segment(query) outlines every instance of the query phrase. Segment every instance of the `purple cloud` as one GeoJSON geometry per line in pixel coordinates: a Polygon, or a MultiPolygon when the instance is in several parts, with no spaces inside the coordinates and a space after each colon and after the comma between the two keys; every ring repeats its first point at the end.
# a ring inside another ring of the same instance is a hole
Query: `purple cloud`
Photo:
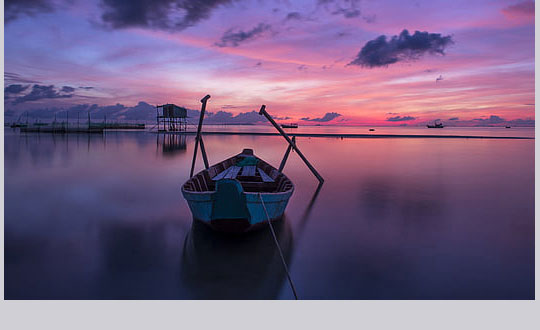
{"type": "Polygon", "coordinates": [[[237,47],[240,43],[251,40],[256,39],[267,31],[271,29],[271,25],[261,23],[256,26],[250,30],[246,31],[239,30],[237,31],[230,29],[225,32],[221,38],[219,42],[215,43],[216,46],[221,47],[237,47]]]}
{"type": "Polygon", "coordinates": [[[452,36],[442,36],[441,34],[415,31],[414,35],[409,34],[408,30],[404,29],[399,36],[393,36],[389,41],[384,34],[375,39],[367,42],[358,54],[356,58],[347,65],[358,65],[372,68],[375,67],[387,66],[395,63],[399,61],[416,60],[425,54],[439,54],[444,55],[444,51],[447,46],[453,43],[452,36]]]}
{"type": "Polygon", "coordinates": [[[417,117],[407,116],[394,116],[396,117],[391,117],[386,119],[386,120],[391,122],[408,121],[415,120],[416,118],[417,117]]]}
{"type": "Polygon", "coordinates": [[[342,116],[341,114],[334,112],[329,112],[331,113],[326,113],[323,117],[319,118],[314,118],[312,119],[308,117],[301,118],[302,121],[322,122],[327,122],[331,121],[336,118],[342,116]]]}

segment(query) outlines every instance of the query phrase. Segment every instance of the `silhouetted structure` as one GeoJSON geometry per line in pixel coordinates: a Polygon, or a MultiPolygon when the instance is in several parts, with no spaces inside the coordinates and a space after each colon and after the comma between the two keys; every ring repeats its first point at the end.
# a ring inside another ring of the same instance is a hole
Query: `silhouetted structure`
{"type": "Polygon", "coordinates": [[[158,131],[185,131],[187,127],[187,109],[182,107],[177,106],[173,104],[157,105],[156,107],[158,131]]]}

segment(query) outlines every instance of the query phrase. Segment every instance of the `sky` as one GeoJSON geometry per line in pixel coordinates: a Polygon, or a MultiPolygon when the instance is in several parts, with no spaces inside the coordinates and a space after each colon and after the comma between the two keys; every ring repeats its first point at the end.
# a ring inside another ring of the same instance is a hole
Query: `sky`
{"type": "Polygon", "coordinates": [[[225,121],[254,122],[261,120],[254,112],[264,103],[269,113],[282,122],[297,122],[303,125],[420,125],[439,119],[446,123],[464,126],[513,124],[534,125],[534,1],[506,0],[436,0],[400,1],[396,0],[298,1],[274,0],[85,0],[4,0],[4,110],[6,116],[17,116],[29,110],[34,115],[81,109],[113,113],[119,118],[165,103],[172,103],[191,109],[199,109],[202,96],[211,94],[207,110],[225,121]]]}

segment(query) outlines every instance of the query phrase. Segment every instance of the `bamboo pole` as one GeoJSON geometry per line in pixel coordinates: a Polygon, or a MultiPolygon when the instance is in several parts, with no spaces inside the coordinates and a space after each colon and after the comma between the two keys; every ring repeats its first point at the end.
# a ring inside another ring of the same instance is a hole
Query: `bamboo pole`
{"type": "MultiPolygon", "coordinates": [[[[290,144],[287,148],[286,152],[279,167],[278,171],[281,172],[282,172],[287,160],[289,155],[292,148],[292,147],[290,144]]],[[[295,136],[292,137],[292,142],[295,143],[296,143],[295,138],[295,136]]]]}
{"type": "Polygon", "coordinates": [[[312,165],[311,165],[307,159],[297,147],[296,145],[283,130],[274,120],[268,113],[266,110],[266,106],[262,105],[260,110],[259,113],[260,115],[264,115],[266,118],[278,131],[287,141],[292,148],[293,149],[297,152],[300,157],[312,172],[315,176],[321,183],[325,181],[324,180],[312,165]]]}
{"type": "Polygon", "coordinates": [[[195,165],[198,147],[199,141],[200,139],[202,126],[207,102],[210,97],[210,95],[206,95],[201,101],[202,105],[201,106],[201,110],[200,115],[195,142],[194,152],[191,169],[190,174],[190,179],[193,175],[193,173],[195,165]]]}

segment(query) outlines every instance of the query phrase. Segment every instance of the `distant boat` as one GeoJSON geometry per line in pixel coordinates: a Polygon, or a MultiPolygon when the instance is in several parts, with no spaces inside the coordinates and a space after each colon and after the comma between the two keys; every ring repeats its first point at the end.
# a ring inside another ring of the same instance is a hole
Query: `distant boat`
{"type": "Polygon", "coordinates": [[[294,190],[294,185],[289,178],[267,163],[255,156],[252,149],[244,149],[241,153],[200,172],[187,181],[182,187],[182,193],[188,204],[194,219],[209,225],[214,229],[220,231],[238,233],[246,232],[264,225],[268,219],[272,221],[281,219],[290,198],[294,190]]]}
{"type": "Polygon", "coordinates": [[[505,128],[511,128],[511,126],[505,126],[505,128]]]}
{"type": "Polygon", "coordinates": [[[436,120],[434,123],[434,125],[429,125],[428,123],[427,128],[444,128],[444,124],[443,126],[442,122],[436,120]]]}
{"type": "Polygon", "coordinates": [[[370,127],[369,131],[375,131],[375,129],[371,128],[370,127]]]}
{"type": "Polygon", "coordinates": [[[290,123],[292,124],[281,124],[281,127],[284,128],[298,128],[298,124],[294,123],[290,123]]]}

